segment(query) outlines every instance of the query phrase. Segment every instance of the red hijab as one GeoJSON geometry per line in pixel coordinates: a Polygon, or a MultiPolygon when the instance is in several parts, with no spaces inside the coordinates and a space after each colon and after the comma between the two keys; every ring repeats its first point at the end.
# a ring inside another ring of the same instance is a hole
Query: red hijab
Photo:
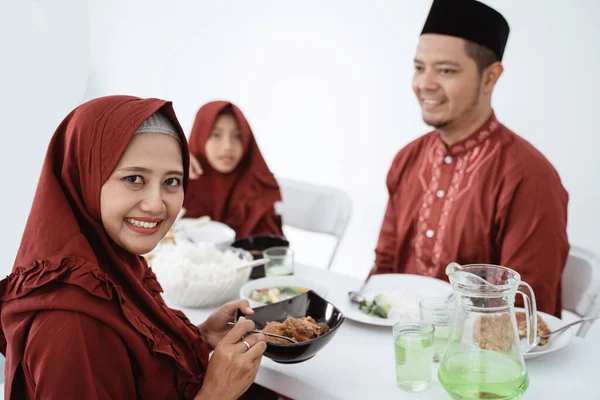
{"type": "Polygon", "coordinates": [[[253,234],[266,233],[282,235],[281,224],[271,224],[276,231],[270,232],[257,232],[257,227],[265,217],[275,214],[274,204],[282,199],[278,184],[262,156],[250,127],[240,109],[231,103],[223,101],[215,101],[202,106],[197,113],[190,137],[190,152],[197,157],[203,169],[203,173],[198,180],[191,180],[184,204],[187,217],[199,217],[207,214],[211,219],[225,223],[235,230],[238,238],[245,237],[253,234]],[[206,156],[205,147],[219,113],[227,107],[231,107],[240,129],[243,148],[243,158],[233,172],[226,174],[220,173],[210,166],[206,156]]]}
{"type": "MultiPolygon", "coordinates": [[[[31,210],[12,272],[8,277],[0,282],[0,349],[6,356],[5,396],[23,396],[15,374],[23,357],[29,328],[37,313],[46,310],[60,310],[73,311],[94,317],[117,332],[127,347],[131,360],[122,360],[135,364],[138,395],[142,398],[152,397],[157,387],[155,362],[169,363],[175,372],[178,397],[193,398],[200,388],[208,358],[207,348],[202,344],[198,331],[180,311],[168,309],[160,295],[161,287],[142,257],[128,252],[114,244],[103,228],[100,212],[100,192],[140,124],[160,109],[180,128],[170,102],[157,99],[142,99],[126,96],[110,96],[86,102],[69,114],[59,126],[50,142],[31,210]]],[[[185,138],[181,135],[186,188],[189,160],[185,138]]],[[[48,338],[47,346],[52,346],[52,338],[48,338]]]]}

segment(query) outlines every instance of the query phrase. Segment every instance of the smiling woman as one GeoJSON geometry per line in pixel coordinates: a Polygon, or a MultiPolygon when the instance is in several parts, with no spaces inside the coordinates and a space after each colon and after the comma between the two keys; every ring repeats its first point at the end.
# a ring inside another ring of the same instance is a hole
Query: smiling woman
{"type": "Polygon", "coordinates": [[[113,173],[102,187],[101,194],[101,207],[102,221],[108,234],[116,244],[135,254],[145,254],[152,250],[161,238],[165,236],[175,219],[183,203],[184,193],[182,182],[184,177],[181,144],[176,128],[162,113],[156,113],[142,124],[126,148],[113,173]]]}
{"type": "Polygon", "coordinates": [[[156,99],[143,99],[127,96],[110,96],[93,100],[77,107],[58,127],[49,146],[34,201],[11,275],[0,282],[0,350],[6,357],[6,398],[117,399],[144,398],[179,398],[192,399],[237,398],[252,384],[266,346],[264,335],[244,335],[255,327],[253,322],[242,319],[231,329],[227,324],[240,308],[247,314],[253,313],[246,300],[225,304],[198,327],[192,325],[182,312],[168,308],[160,294],[162,289],[141,255],[154,248],[170,228],[180,209],[186,188],[189,163],[187,144],[170,103],[156,99]],[[213,350],[210,364],[207,355],[213,350]],[[62,362],[56,369],[56,359],[62,362]]]}

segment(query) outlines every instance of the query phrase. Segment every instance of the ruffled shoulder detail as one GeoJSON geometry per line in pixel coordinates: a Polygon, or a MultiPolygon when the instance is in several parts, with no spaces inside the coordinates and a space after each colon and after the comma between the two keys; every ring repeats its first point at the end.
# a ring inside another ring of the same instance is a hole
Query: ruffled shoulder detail
{"type": "MultiPolygon", "coordinates": [[[[198,344],[194,343],[193,348],[199,347],[196,352],[201,370],[193,371],[176,349],[173,340],[144,316],[132,302],[128,301],[121,287],[113,282],[97,265],[86,260],[76,257],[66,257],[54,260],[49,259],[38,261],[27,267],[18,267],[8,276],[0,282],[0,301],[7,302],[25,297],[33,291],[53,283],[59,283],[76,286],[86,291],[90,295],[103,300],[116,302],[119,306],[123,316],[132,328],[145,338],[150,352],[154,354],[160,354],[170,357],[176,364],[177,391],[184,398],[193,398],[199,390],[204,377],[204,367],[208,360],[208,353],[198,346],[202,342],[197,327],[190,323],[182,312],[169,309],[160,296],[162,288],[149,268],[147,273],[143,280],[143,285],[152,295],[166,312],[172,314],[183,322],[194,332],[198,334],[198,344]]],[[[0,327],[0,349],[5,355],[7,344],[5,336],[4,327],[0,327]]],[[[7,378],[13,379],[14,375],[13,370],[7,378]]]]}

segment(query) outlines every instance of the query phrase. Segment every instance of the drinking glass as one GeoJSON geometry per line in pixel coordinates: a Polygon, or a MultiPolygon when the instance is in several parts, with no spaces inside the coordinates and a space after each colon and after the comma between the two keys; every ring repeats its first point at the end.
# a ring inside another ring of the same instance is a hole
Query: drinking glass
{"type": "Polygon", "coordinates": [[[446,344],[447,339],[450,328],[452,305],[452,301],[445,297],[432,297],[421,300],[419,306],[421,322],[431,323],[435,327],[434,340],[434,346],[433,361],[438,362],[441,360],[446,344]]]}
{"type": "Polygon", "coordinates": [[[268,262],[265,267],[266,276],[276,276],[293,275],[294,269],[294,253],[292,249],[288,247],[280,247],[272,247],[263,251],[263,257],[268,260],[268,262]]]}
{"type": "Polygon", "coordinates": [[[396,375],[397,386],[401,389],[410,392],[421,392],[429,389],[431,385],[433,362],[434,327],[431,323],[416,322],[398,322],[393,327],[395,353],[396,375]]]}

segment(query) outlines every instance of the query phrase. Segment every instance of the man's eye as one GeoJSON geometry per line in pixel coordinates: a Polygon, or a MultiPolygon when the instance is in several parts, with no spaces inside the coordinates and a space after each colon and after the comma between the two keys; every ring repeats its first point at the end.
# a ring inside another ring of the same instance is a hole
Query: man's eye
{"type": "Polygon", "coordinates": [[[449,69],[442,69],[438,71],[443,75],[453,75],[457,72],[455,70],[449,69]]]}

